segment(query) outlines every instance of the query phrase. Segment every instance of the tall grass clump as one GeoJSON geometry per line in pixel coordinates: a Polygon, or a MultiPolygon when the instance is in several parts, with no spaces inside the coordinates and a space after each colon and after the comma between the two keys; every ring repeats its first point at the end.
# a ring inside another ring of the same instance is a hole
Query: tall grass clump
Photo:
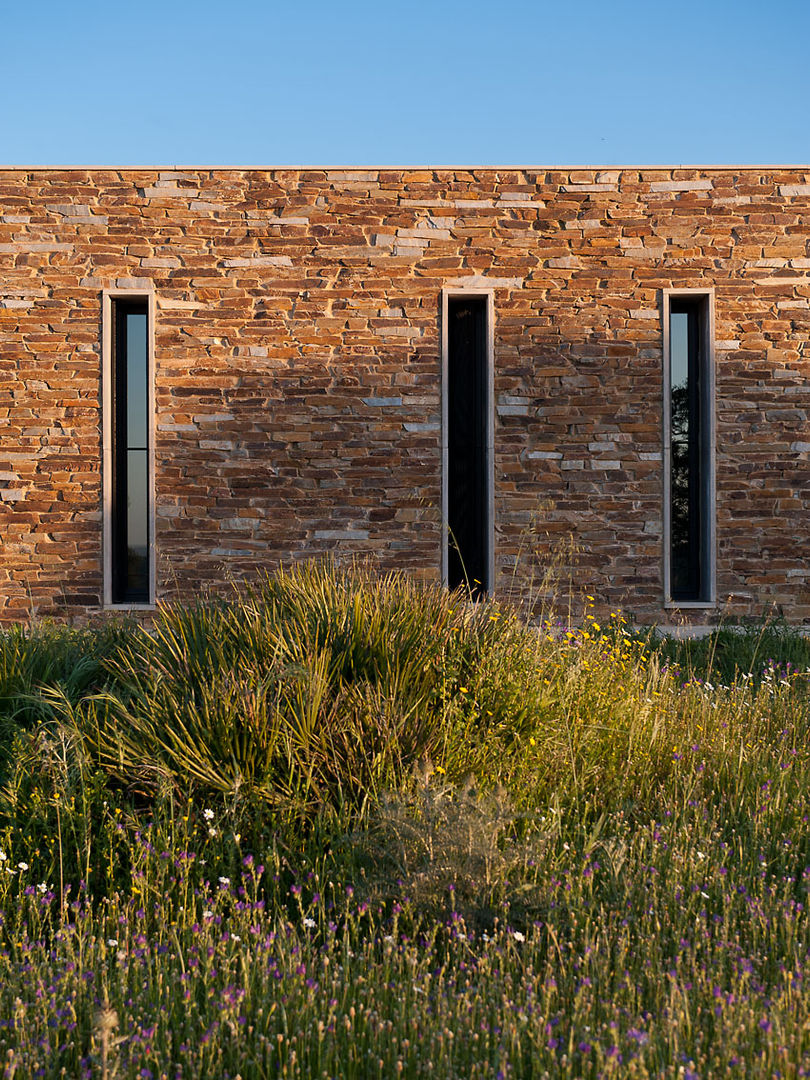
{"type": "Polygon", "coordinates": [[[78,629],[47,623],[28,627],[17,625],[0,631],[0,715],[29,725],[48,713],[48,706],[42,699],[42,688],[58,688],[69,700],[74,701],[101,680],[104,659],[133,629],[125,623],[113,623],[93,629],[78,629]]]}
{"type": "Polygon", "coordinates": [[[136,631],[107,657],[107,689],[65,709],[97,763],[123,784],[148,792],[167,782],[182,791],[251,792],[269,806],[307,814],[349,803],[357,808],[371,795],[399,782],[416,761],[439,750],[443,717],[438,686],[447,651],[455,649],[452,601],[439,589],[417,591],[400,577],[376,579],[369,572],[342,578],[322,568],[309,567],[295,573],[281,572],[244,591],[231,602],[212,601],[162,610],[149,630],[136,631]]]}
{"type": "Polygon", "coordinates": [[[474,605],[439,588],[417,587],[399,574],[380,577],[362,569],[342,576],[320,566],[269,576],[228,602],[218,600],[162,609],[148,629],[133,628],[104,658],[105,687],[77,699],[56,688],[42,691],[52,711],[80,735],[85,750],[99,767],[127,788],[149,794],[168,784],[178,792],[247,793],[274,809],[306,815],[347,807],[360,814],[367,800],[401,784],[419,760],[430,758],[454,775],[487,773],[491,765],[514,751],[524,730],[543,721],[550,698],[540,672],[547,667],[534,630],[494,603],[474,605]]]}
{"type": "Polygon", "coordinates": [[[127,624],[113,623],[97,629],[77,629],[45,623],[29,627],[18,625],[0,631],[0,777],[4,773],[13,754],[12,747],[20,729],[32,730],[54,715],[50,693],[69,703],[75,703],[89,692],[102,686],[106,678],[103,669],[103,660],[128,633],[127,624]]]}

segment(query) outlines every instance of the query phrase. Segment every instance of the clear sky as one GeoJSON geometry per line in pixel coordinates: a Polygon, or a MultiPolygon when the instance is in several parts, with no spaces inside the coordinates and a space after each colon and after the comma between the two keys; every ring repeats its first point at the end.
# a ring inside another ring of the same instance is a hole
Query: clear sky
{"type": "Polygon", "coordinates": [[[125,5],[108,0],[0,0],[0,165],[211,166],[274,167],[289,166],[717,164],[810,164],[810,0],[501,0],[410,0],[409,4],[367,0],[136,0],[125,5]]]}

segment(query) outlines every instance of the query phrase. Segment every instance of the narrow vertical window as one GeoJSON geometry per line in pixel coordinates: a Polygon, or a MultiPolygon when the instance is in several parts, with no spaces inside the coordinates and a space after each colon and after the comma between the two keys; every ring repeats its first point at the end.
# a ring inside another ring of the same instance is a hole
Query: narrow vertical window
{"type": "Polygon", "coordinates": [[[714,534],[712,430],[713,424],[713,376],[711,364],[710,297],[705,294],[668,295],[666,314],[666,354],[668,397],[666,412],[668,476],[667,490],[668,600],[673,603],[710,603],[713,599],[713,538],[714,534]]]}
{"type": "Polygon", "coordinates": [[[110,565],[111,603],[116,604],[149,603],[151,597],[150,564],[150,462],[149,307],[146,298],[119,298],[111,300],[111,414],[110,565]]]}
{"type": "Polygon", "coordinates": [[[447,583],[452,588],[464,585],[476,596],[491,590],[492,523],[491,518],[491,442],[492,408],[490,378],[491,374],[487,296],[449,296],[446,305],[446,449],[447,583]]]}

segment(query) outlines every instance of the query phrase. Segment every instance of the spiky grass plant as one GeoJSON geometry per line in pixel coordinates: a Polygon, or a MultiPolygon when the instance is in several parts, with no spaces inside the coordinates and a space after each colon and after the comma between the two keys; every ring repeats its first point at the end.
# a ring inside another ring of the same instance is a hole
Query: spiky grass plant
{"type": "Polygon", "coordinates": [[[308,567],[292,573],[279,572],[238,595],[232,602],[212,601],[185,608],[163,608],[150,630],[136,630],[105,662],[108,689],[69,706],[61,702],[62,715],[77,727],[94,759],[123,783],[151,791],[161,780],[227,794],[247,788],[271,805],[305,812],[362,800],[398,780],[422,755],[436,751],[443,717],[439,692],[442,660],[452,642],[452,601],[439,589],[418,591],[397,574],[379,580],[365,570],[341,577],[324,568],[308,567]]]}

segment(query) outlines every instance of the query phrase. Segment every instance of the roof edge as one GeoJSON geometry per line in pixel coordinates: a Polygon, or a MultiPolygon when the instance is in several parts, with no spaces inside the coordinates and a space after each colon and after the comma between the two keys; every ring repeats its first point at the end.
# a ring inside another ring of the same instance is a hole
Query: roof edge
{"type": "Polygon", "coordinates": [[[514,165],[439,165],[435,164],[407,165],[357,165],[351,166],[319,165],[228,166],[222,165],[98,165],[0,165],[0,171],[42,172],[53,171],[102,171],[135,172],[173,171],[186,172],[275,172],[286,171],[309,172],[339,172],[474,171],[530,171],[534,172],[553,171],[571,172],[584,171],[658,171],[689,170],[705,172],[750,171],[810,171],[810,164],[788,164],[784,163],[751,165],[729,164],[725,165],[675,164],[664,165],[636,164],[615,165],[514,165]]]}

